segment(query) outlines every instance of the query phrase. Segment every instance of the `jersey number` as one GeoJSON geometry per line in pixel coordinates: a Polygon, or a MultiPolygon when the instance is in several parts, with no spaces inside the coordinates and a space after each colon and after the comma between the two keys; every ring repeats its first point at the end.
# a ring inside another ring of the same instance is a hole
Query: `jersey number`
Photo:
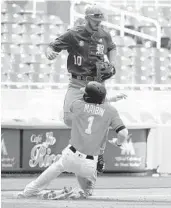
{"type": "Polygon", "coordinates": [[[82,65],[82,57],[80,56],[75,56],[74,54],[74,64],[80,66],[82,65]]]}
{"type": "Polygon", "coordinates": [[[94,120],[94,116],[90,116],[88,119],[88,127],[85,131],[85,133],[90,135],[92,133],[91,128],[92,130],[92,125],[94,120]]]}

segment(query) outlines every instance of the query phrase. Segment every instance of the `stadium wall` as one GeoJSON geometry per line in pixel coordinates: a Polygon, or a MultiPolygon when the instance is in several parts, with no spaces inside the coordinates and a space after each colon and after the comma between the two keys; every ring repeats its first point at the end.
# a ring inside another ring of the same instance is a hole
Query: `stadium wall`
{"type": "MultiPolygon", "coordinates": [[[[110,155],[106,155],[109,159],[114,151],[116,157],[119,161],[121,163],[129,158],[137,162],[139,159],[139,155],[135,158],[131,155],[134,150],[143,158],[143,162],[138,170],[139,171],[144,171],[156,169],[161,173],[171,173],[171,165],[169,162],[169,158],[171,158],[170,145],[171,109],[170,110],[171,102],[171,96],[169,92],[159,91],[124,91],[124,93],[128,94],[128,99],[113,103],[120,113],[122,118],[130,131],[133,133],[133,141],[130,146],[130,150],[127,154],[127,157],[122,158],[120,153],[113,149],[108,148],[110,155]],[[144,128],[143,132],[139,131],[144,128]],[[132,143],[134,149],[132,149],[132,143]]],[[[44,136],[48,132],[53,132],[56,138],[63,132],[58,130],[66,129],[66,133],[59,138],[68,138],[69,136],[69,132],[63,123],[62,119],[63,111],[63,101],[66,90],[31,90],[21,89],[17,90],[7,89],[2,90],[1,110],[2,114],[1,120],[3,132],[8,129],[13,132],[0,134],[4,145],[1,151],[4,155],[12,151],[7,148],[7,143],[14,142],[19,145],[20,152],[16,149],[19,147],[14,148],[15,152],[17,151],[21,154],[17,155],[12,154],[11,156],[4,160],[13,162],[14,155],[17,161],[15,170],[21,170],[23,162],[21,162],[23,156],[21,147],[24,140],[21,142],[25,129],[30,130],[31,135],[34,134],[35,129],[37,129],[37,134],[41,135],[43,130],[44,136]]],[[[137,168],[131,169],[129,168],[124,169],[123,167],[122,171],[137,171],[137,168]]],[[[113,95],[118,93],[118,91],[109,91],[109,95],[113,95]]],[[[113,170],[111,164],[112,163],[108,163],[108,170],[113,170]]],[[[62,148],[66,145],[68,140],[65,140],[61,147],[62,148]]],[[[33,146],[31,143],[29,155],[33,146]]],[[[56,144],[53,148],[54,153],[55,151],[56,144]]],[[[12,167],[9,171],[14,170],[12,167]]],[[[117,171],[116,166],[114,170],[117,171]]],[[[130,160],[126,162],[130,163],[130,160]]]]}

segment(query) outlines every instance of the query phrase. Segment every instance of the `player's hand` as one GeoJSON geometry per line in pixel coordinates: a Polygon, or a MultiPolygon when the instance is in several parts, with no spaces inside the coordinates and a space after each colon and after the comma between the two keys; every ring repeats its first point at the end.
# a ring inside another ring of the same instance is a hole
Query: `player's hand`
{"type": "Polygon", "coordinates": [[[127,95],[123,93],[119,93],[121,94],[116,95],[116,101],[118,101],[122,99],[126,99],[127,97],[127,95]]]}
{"type": "Polygon", "coordinates": [[[132,134],[128,134],[128,135],[125,142],[121,144],[118,144],[118,138],[113,138],[112,140],[108,140],[109,143],[117,147],[123,148],[121,147],[124,146],[125,143],[129,143],[132,137],[132,134]]]}
{"type": "Polygon", "coordinates": [[[103,173],[105,169],[105,164],[103,156],[103,154],[102,154],[98,156],[97,169],[98,174],[99,173],[103,173]]]}
{"type": "Polygon", "coordinates": [[[60,53],[58,53],[54,51],[52,51],[54,50],[50,48],[50,47],[48,47],[45,54],[48,59],[51,60],[55,59],[58,55],[60,53]]]}

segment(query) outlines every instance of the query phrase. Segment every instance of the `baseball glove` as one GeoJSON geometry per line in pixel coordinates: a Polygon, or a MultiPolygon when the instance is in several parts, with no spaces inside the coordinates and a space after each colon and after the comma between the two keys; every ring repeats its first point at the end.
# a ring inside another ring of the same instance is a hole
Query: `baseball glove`
{"type": "Polygon", "coordinates": [[[97,78],[97,81],[100,82],[102,82],[106,80],[107,79],[108,79],[113,76],[116,72],[115,68],[112,64],[108,62],[107,62],[100,61],[96,62],[97,78]]]}
{"type": "Polygon", "coordinates": [[[104,160],[103,155],[99,155],[98,157],[97,168],[97,172],[99,173],[103,173],[105,168],[105,164],[104,160]]]}

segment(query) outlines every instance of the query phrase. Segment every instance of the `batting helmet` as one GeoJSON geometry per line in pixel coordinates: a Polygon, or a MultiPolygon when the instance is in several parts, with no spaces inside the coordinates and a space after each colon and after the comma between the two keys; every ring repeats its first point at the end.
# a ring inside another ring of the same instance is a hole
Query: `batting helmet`
{"type": "Polygon", "coordinates": [[[95,81],[92,81],[88,83],[85,88],[84,91],[83,99],[87,102],[90,103],[100,104],[103,103],[104,100],[106,96],[106,90],[105,86],[100,83],[95,81]]]}
{"type": "Polygon", "coordinates": [[[86,8],[85,12],[85,16],[89,17],[93,20],[98,21],[103,21],[104,19],[104,15],[101,9],[96,5],[90,5],[86,8]]]}

